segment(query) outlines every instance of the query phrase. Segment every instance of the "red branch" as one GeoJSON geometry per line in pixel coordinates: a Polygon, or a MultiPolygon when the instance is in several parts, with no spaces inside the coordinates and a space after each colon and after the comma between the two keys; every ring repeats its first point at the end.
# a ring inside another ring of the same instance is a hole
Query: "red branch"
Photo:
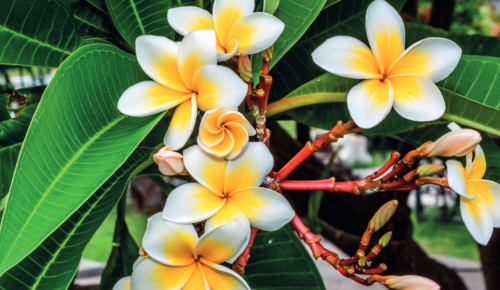
{"type": "Polygon", "coordinates": [[[236,272],[241,275],[243,275],[245,271],[245,267],[248,262],[250,254],[251,247],[253,246],[256,235],[258,231],[259,230],[251,226],[251,233],[250,238],[248,244],[242,253],[233,264],[232,269],[236,272]]]}
{"type": "Polygon", "coordinates": [[[375,179],[379,177],[389,170],[399,159],[400,157],[400,153],[398,152],[393,152],[388,162],[378,170],[376,171],[371,175],[370,174],[370,179],[374,180],[375,179]]]}

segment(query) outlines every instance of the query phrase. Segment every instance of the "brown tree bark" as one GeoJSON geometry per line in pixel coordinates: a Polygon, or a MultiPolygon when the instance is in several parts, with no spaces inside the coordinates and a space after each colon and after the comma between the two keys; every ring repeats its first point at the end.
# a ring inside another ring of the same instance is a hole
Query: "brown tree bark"
{"type": "Polygon", "coordinates": [[[500,264],[497,262],[500,261],[500,228],[495,228],[489,243],[485,246],[479,245],[480,254],[482,265],[483,273],[485,278],[486,286],[488,290],[496,290],[500,289],[500,279],[499,275],[500,271],[500,264]]]}
{"type": "Polygon", "coordinates": [[[455,0],[433,0],[433,4],[430,18],[429,25],[436,28],[440,28],[446,31],[449,31],[453,20],[453,15],[455,4],[455,0]]]}
{"type": "Polygon", "coordinates": [[[400,14],[402,17],[404,21],[408,21],[412,22],[417,23],[418,17],[418,0],[407,0],[403,6],[400,12],[400,14]]]}
{"type": "MultiPolygon", "coordinates": [[[[408,192],[382,192],[374,194],[362,194],[358,196],[347,193],[328,193],[324,195],[320,210],[320,218],[329,224],[328,230],[323,231],[323,235],[347,253],[352,254],[356,252],[361,237],[369,221],[378,208],[386,202],[396,198],[399,202],[399,207],[392,219],[377,233],[372,238],[372,245],[386,232],[392,229],[393,233],[392,240],[376,259],[374,263],[386,263],[388,267],[387,274],[405,275],[410,274],[418,275],[430,278],[440,284],[443,290],[467,290],[462,281],[454,271],[428,257],[425,253],[412,238],[412,224],[410,218],[410,209],[407,205],[408,192]]],[[[275,159],[275,170],[279,169],[300,150],[301,146],[274,122],[268,122],[268,128],[272,130],[271,151],[275,159]]],[[[289,180],[310,180],[317,179],[324,165],[312,155],[289,176],[289,180]]],[[[306,216],[307,210],[308,192],[291,191],[283,193],[299,216],[306,216]]],[[[338,181],[355,179],[350,169],[338,164],[333,167],[332,174],[338,181]]]]}

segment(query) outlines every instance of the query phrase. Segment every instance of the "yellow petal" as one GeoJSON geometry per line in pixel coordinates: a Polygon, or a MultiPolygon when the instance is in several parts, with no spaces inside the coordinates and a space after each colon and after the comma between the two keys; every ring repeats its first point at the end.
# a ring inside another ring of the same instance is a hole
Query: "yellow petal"
{"type": "Polygon", "coordinates": [[[255,6],[255,2],[252,0],[218,0],[214,3],[213,10],[214,24],[218,37],[221,42],[222,46],[226,47],[227,43],[227,37],[231,29],[238,20],[247,15],[253,13],[255,6]]]}
{"type": "Polygon", "coordinates": [[[174,266],[184,266],[192,264],[194,261],[194,249],[199,237],[194,227],[190,224],[181,224],[164,220],[161,213],[157,213],[149,219],[146,231],[143,240],[143,246],[146,252],[154,259],[167,265],[174,266]]]}
{"type": "Polygon", "coordinates": [[[185,85],[180,76],[177,62],[177,56],[179,48],[177,44],[171,40],[165,37],[149,35],[138,36],[136,43],[136,52],[138,61],[145,73],[158,83],[171,89],[186,93],[189,93],[189,89],[185,85]]]}
{"type": "Polygon", "coordinates": [[[187,183],[175,188],[168,197],[163,212],[163,218],[166,220],[181,223],[192,223],[199,222],[211,217],[221,209],[225,203],[226,200],[197,183],[187,183]]]}
{"type": "Polygon", "coordinates": [[[359,40],[349,36],[335,36],[330,38],[313,51],[312,56],[314,62],[319,66],[329,72],[344,77],[359,79],[368,79],[381,77],[379,67],[373,53],[368,46],[359,40]]]}
{"type": "Polygon", "coordinates": [[[164,111],[176,106],[181,103],[189,99],[191,95],[186,93],[173,90],[152,81],[143,81],[130,87],[123,93],[118,102],[118,108],[123,114],[137,117],[150,115],[164,111]]]}
{"type": "Polygon", "coordinates": [[[383,81],[375,79],[363,81],[350,90],[347,97],[347,106],[352,117],[356,124],[362,128],[368,129],[373,127],[380,123],[389,113],[392,107],[394,98],[393,91],[390,81],[383,81]]]}
{"type": "Polygon", "coordinates": [[[184,7],[171,8],[168,10],[167,17],[169,25],[178,33],[184,36],[188,34],[189,32],[197,30],[214,30],[214,27],[212,15],[207,11],[201,8],[197,7],[188,6],[184,7]]]}
{"type": "Polygon", "coordinates": [[[405,30],[403,22],[397,11],[389,4],[383,0],[376,0],[369,5],[366,15],[366,30],[370,46],[379,64],[382,73],[386,73],[391,66],[399,57],[403,53],[405,46],[405,30]]]}
{"type": "Polygon", "coordinates": [[[242,224],[238,220],[234,219],[229,222],[213,229],[205,233],[199,240],[195,247],[195,255],[197,258],[202,257],[206,260],[218,264],[224,262],[233,256],[241,247],[249,234],[242,224]]]}
{"type": "Polygon", "coordinates": [[[193,77],[198,70],[204,66],[209,65],[217,65],[216,54],[216,41],[215,32],[212,30],[197,30],[191,32],[186,35],[179,46],[179,51],[177,61],[180,75],[186,87],[193,89],[193,77]]]}
{"type": "Polygon", "coordinates": [[[466,173],[464,168],[462,164],[455,160],[446,160],[446,165],[448,172],[448,183],[451,189],[452,189],[458,194],[463,197],[467,199],[473,200],[476,196],[472,191],[468,191],[466,184],[466,173]]]}
{"type": "Polygon", "coordinates": [[[438,38],[427,38],[416,43],[409,47],[399,59],[393,64],[393,68],[389,70],[388,74],[392,75],[403,74],[414,74],[423,76],[435,83],[444,79],[454,70],[460,60],[461,52],[461,48],[454,42],[446,39],[438,38]]]}
{"type": "Polygon", "coordinates": [[[230,111],[236,110],[238,109],[232,108],[216,108],[218,109],[214,109],[206,111],[201,122],[206,128],[206,129],[212,133],[217,133],[221,131],[221,128],[219,120],[220,116],[230,111]]]}
{"type": "Polygon", "coordinates": [[[194,95],[190,98],[177,107],[173,115],[168,129],[164,139],[164,144],[167,146],[171,146],[173,150],[177,150],[183,147],[191,135],[193,131],[196,122],[197,110],[196,99],[194,95]]]}
{"type": "Polygon", "coordinates": [[[472,164],[472,168],[470,174],[467,178],[468,179],[482,179],[486,171],[486,161],[484,153],[480,145],[477,145],[475,149],[475,154],[474,159],[472,164]]]}
{"type": "Polygon", "coordinates": [[[201,264],[201,263],[197,262],[195,270],[182,289],[183,290],[204,290],[204,289],[208,290],[209,288],[205,278],[201,264]]]}
{"type": "Polygon", "coordinates": [[[223,158],[219,158],[204,152],[199,146],[195,145],[188,148],[183,151],[185,167],[193,178],[199,183],[213,192],[223,197],[225,174],[226,176],[227,161],[223,158]]]}
{"type": "Polygon", "coordinates": [[[253,13],[242,18],[233,26],[228,35],[226,48],[227,52],[235,50],[237,45],[237,55],[244,53],[251,55],[262,51],[273,45],[282,33],[285,26],[283,22],[271,14],[263,13],[253,13]],[[229,41],[235,40],[235,42],[231,42],[229,41]]]}
{"type": "MultiPolygon", "coordinates": [[[[193,274],[196,267],[195,262],[187,266],[168,266],[160,263],[151,258],[147,258],[138,263],[137,267],[133,271],[131,282],[131,289],[186,289],[181,287],[183,287],[193,274]]],[[[202,287],[197,289],[203,289],[202,287]]]]}
{"type": "Polygon", "coordinates": [[[245,146],[248,142],[249,141],[249,137],[247,132],[243,126],[238,123],[234,122],[229,122],[225,124],[226,130],[230,132],[233,138],[233,146],[229,154],[227,154],[226,158],[228,159],[232,159],[237,157],[242,151],[245,146]]]}
{"type": "Polygon", "coordinates": [[[234,144],[234,139],[231,133],[227,130],[225,130],[223,140],[217,144],[213,146],[208,146],[204,145],[201,141],[199,136],[198,143],[198,145],[206,152],[217,157],[224,157],[230,153],[233,148],[234,144]]]}
{"type": "Polygon", "coordinates": [[[249,290],[250,288],[243,278],[237,274],[233,271],[227,268],[217,264],[213,263],[202,258],[201,260],[204,273],[209,286],[211,290],[249,290]]]}
{"type": "Polygon", "coordinates": [[[434,83],[428,79],[424,77],[416,75],[407,75],[405,76],[391,77],[389,80],[391,81],[394,92],[394,108],[396,112],[405,118],[410,120],[423,122],[436,120],[444,114],[445,110],[445,103],[442,94],[434,83]]]}
{"type": "Polygon", "coordinates": [[[492,211],[494,220],[494,227],[500,227],[500,186],[498,183],[487,180],[468,180],[467,183],[467,188],[471,191],[484,198],[484,199],[489,205],[492,211]]]}
{"type": "Polygon", "coordinates": [[[260,186],[264,179],[269,173],[273,167],[274,161],[273,157],[266,146],[260,142],[250,142],[241,155],[232,160],[228,161],[225,183],[225,193],[230,194],[234,191],[247,188],[260,186]]]}
{"type": "Polygon", "coordinates": [[[235,122],[243,126],[250,136],[255,135],[255,129],[243,115],[235,108],[231,111],[227,111],[223,114],[221,115],[217,121],[217,122],[220,126],[225,123],[230,122],[235,122]]]}
{"type": "Polygon", "coordinates": [[[489,205],[482,196],[478,195],[474,200],[469,200],[461,197],[460,209],[462,218],[466,227],[469,231],[473,237],[479,244],[486,245],[488,242],[492,234],[494,225],[493,215],[491,209],[489,205]]]}
{"type": "Polygon", "coordinates": [[[219,144],[224,138],[225,134],[225,130],[221,130],[217,133],[213,133],[209,132],[205,126],[200,126],[200,130],[198,138],[205,146],[213,146],[219,144]]]}

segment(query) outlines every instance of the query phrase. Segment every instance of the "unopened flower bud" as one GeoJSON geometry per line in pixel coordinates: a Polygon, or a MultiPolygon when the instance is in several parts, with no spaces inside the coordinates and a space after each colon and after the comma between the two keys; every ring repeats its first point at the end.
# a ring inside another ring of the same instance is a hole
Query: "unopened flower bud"
{"type": "Polygon", "coordinates": [[[271,61],[273,53],[273,46],[272,46],[268,48],[262,52],[262,58],[264,61],[269,63],[271,61]]]}
{"type": "Polygon", "coordinates": [[[386,247],[390,240],[392,236],[392,232],[388,232],[385,234],[380,238],[378,243],[383,247],[386,247]]]}
{"type": "Polygon", "coordinates": [[[398,205],[398,201],[396,200],[392,200],[383,205],[375,214],[368,224],[368,229],[372,232],[378,231],[380,228],[384,226],[387,221],[391,218],[395,211],[398,205]]]}
{"type": "Polygon", "coordinates": [[[358,261],[358,265],[361,267],[362,267],[366,266],[367,262],[367,260],[366,256],[361,257],[358,261]]]}
{"type": "Polygon", "coordinates": [[[238,60],[238,65],[239,73],[241,78],[244,82],[249,83],[252,79],[252,67],[250,59],[248,55],[244,53],[241,53],[238,60]]]}
{"type": "Polygon", "coordinates": [[[188,174],[184,166],[182,154],[178,153],[171,150],[171,146],[167,146],[162,148],[152,156],[156,164],[159,165],[159,169],[162,174],[169,176],[180,174],[181,175],[186,175],[188,174]]]}
{"type": "Polygon", "coordinates": [[[474,130],[470,129],[461,129],[453,131],[446,134],[441,137],[436,141],[426,145],[421,148],[422,154],[427,157],[442,156],[444,157],[455,156],[459,157],[464,156],[471,152],[479,143],[482,139],[480,133],[474,130]]]}
{"type": "Polygon", "coordinates": [[[440,286],[432,280],[423,277],[411,275],[405,276],[386,276],[382,278],[380,282],[385,285],[392,289],[399,290],[439,290],[440,286]]]}
{"type": "Polygon", "coordinates": [[[435,164],[425,164],[427,165],[419,166],[417,169],[417,173],[420,177],[427,176],[431,176],[439,173],[443,171],[445,167],[443,166],[445,165],[435,164]]]}

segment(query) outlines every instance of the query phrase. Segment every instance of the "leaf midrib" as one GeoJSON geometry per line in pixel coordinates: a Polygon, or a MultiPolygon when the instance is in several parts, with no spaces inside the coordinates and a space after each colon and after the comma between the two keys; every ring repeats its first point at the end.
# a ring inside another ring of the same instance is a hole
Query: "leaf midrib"
{"type": "Polygon", "coordinates": [[[146,32],[142,23],[142,21],[139,16],[139,14],[137,10],[136,6],[134,2],[134,0],[129,0],[134,11],[134,15],[135,15],[137,20],[142,33],[142,34],[146,34],[146,32]]]}
{"type": "Polygon", "coordinates": [[[10,29],[4,26],[0,26],[0,31],[2,30],[6,30],[11,33],[21,37],[25,39],[27,39],[28,42],[33,42],[38,43],[38,44],[52,49],[63,53],[67,55],[69,55],[73,52],[71,51],[67,51],[56,47],[44,42],[42,42],[33,38],[28,37],[20,33],[10,29]]]}
{"type": "MultiPolygon", "coordinates": [[[[12,245],[15,245],[21,236],[27,226],[34,216],[38,209],[45,200],[48,193],[53,189],[55,185],[59,180],[87,148],[91,146],[98,138],[108,131],[114,126],[121,121],[127,117],[123,115],[111,122],[100,130],[81,147],[67,163],[47,189],[44,191],[43,196],[39,201],[27,219],[12,245]]],[[[0,270],[7,259],[10,255],[12,248],[11,246],[8,250],[9,252],[0,266],[0,270]]],[[[1,240],[3,241],[4,234],[2,232],[1,240]]],[[[10,269],[10,268],[0,272],[4,273],[10,269]]],[[[57,228],[56,227],[49,235],[54,232],[57,228]]],[[[60,226],[64,221],[63,221],[58,225],[60,226]]],[[[88,199],[92,195],[89,195],[88,199]]],[[[30,253],[34,250],[33,249],[30,253]]]]}

